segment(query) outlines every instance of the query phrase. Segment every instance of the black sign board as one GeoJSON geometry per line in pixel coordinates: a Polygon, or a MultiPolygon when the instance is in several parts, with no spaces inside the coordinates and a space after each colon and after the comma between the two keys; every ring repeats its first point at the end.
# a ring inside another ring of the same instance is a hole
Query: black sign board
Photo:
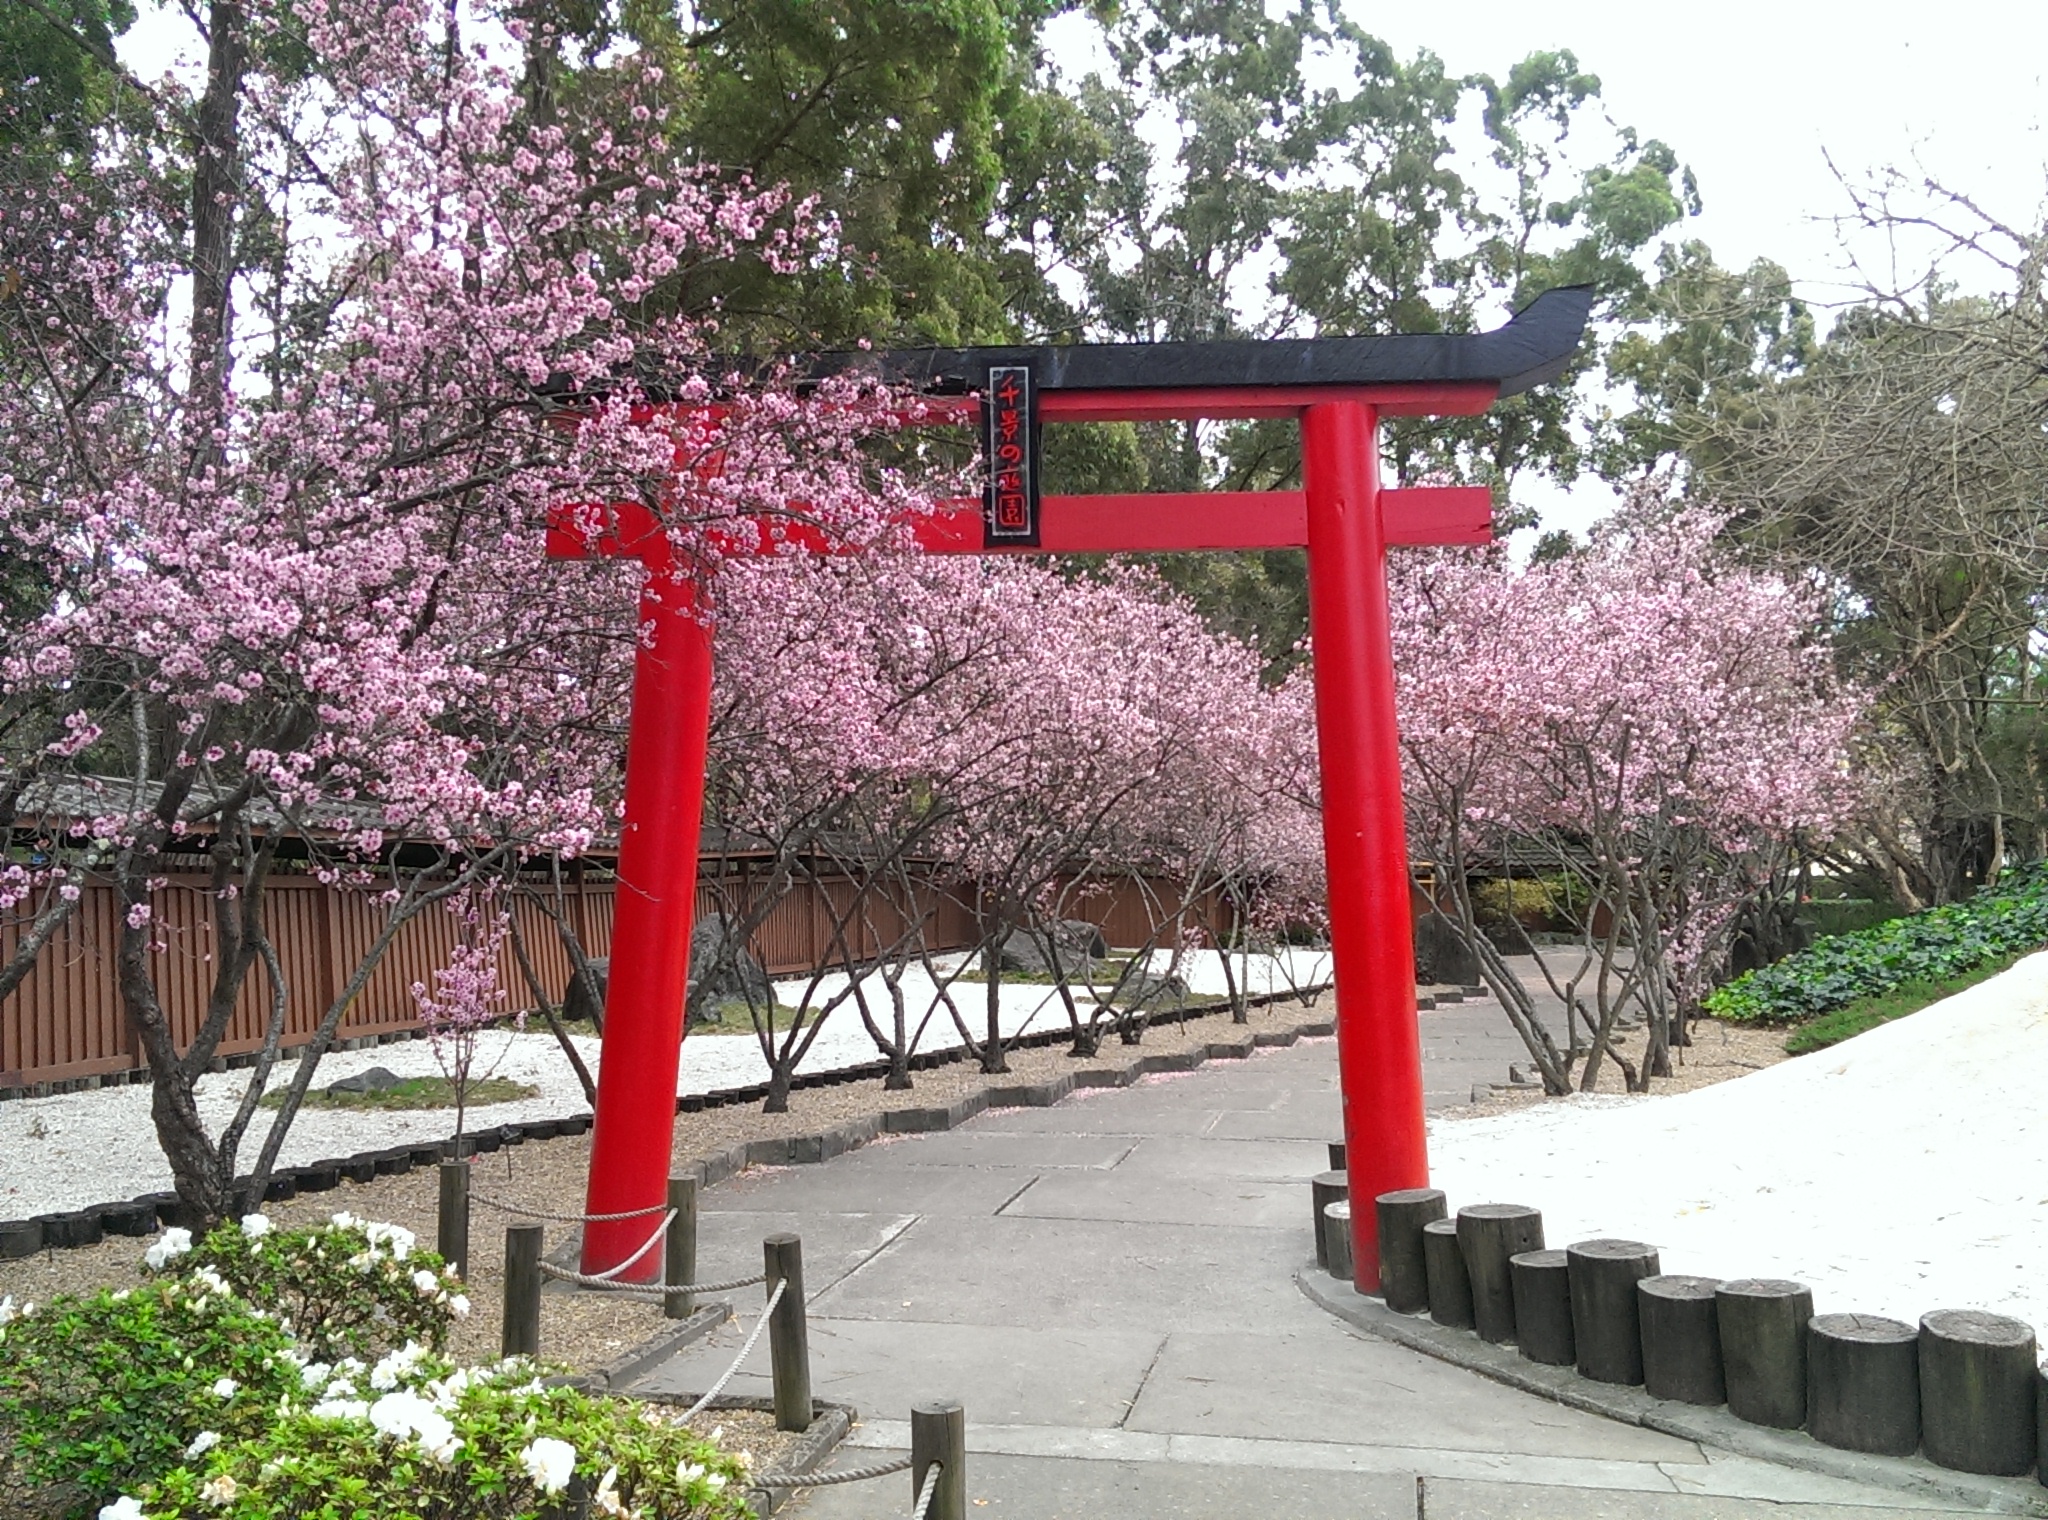
{"type": "Polygon", "coordinates": [[[1027,366],[991,366],[982,400],[984,462],[985,466],[984,547],[1035,547],[1040,539],[1039,422],[1031,369],[1027,366]]]}

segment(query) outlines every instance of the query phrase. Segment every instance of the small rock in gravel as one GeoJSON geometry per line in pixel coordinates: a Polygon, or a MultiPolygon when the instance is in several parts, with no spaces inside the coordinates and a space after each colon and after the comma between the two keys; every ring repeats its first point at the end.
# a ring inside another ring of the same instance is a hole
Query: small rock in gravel
{"type": "Polygon", "coordinates": [[[396,1087],[402,1080],[397,1074],[382,1066],[373,1066],[359,1073],[342,1078],[328,1085],[325,1091],[329,1094],[383,1092],[396,1087]]]}

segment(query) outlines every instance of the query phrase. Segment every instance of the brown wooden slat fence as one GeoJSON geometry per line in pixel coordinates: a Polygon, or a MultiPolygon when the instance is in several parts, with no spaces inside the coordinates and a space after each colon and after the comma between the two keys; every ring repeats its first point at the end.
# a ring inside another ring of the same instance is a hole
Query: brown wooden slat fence
{"type": "MultiPolygon", "coordinates": [[[[119,912],[111,886],[88,883],[78,910],[46,945],[33,970],[0,1008],[0,1088],[124,1073],[146,1064],[122,1010],[115,973],[119,912]]],[[[310,877],[272,877],[265,906],[267,926],[287,981],[284,1047],[304,1045],[381,930],[384,914],[374,889],[324,884],[310,877]]],[[[156,987],[181,1047],[195,1036],[211,991],[213,927],[203,876],[171,877],[152,896],[152,913],[165,947],[151,961],[156,987]]],[[[411,987],[431,980],[458,940],[458,924],[437,906],[404,925],[343,1017],[338,1039],[411,1031],[419,1026],[411,987]]],[[[753,936],[753,949],[773,976],[793,976],[833,961],[832,908],[844,911],[856,887],[844,881],[797,882],[753,936]]],[[[900,934],[914,915],[926,919],[935,948],[957,949],[977,942],[974,909],[967,893],[929,888],[871,909],[872,923],[849,926],[854,954],[866,958],[900,934]]],[[[1179,894],[1155,884],[1151,895],[1128,883],[1079,904],[1073,914],[1100,923],[1112,945],[1139,944],[1151,930],[1150,900],[1175,903],[1179,894]]],[[[565,882],[560,903],[589,956],[609,954],[616,888],[612,880],[565,882]]],[[[569,957],[542,905],[522,896],[514,904],[529,957],[551,997],[559,998],[570,977],[569,957]]],[[[698,914],[745,908],[766,885],[757,862],[709,861],[697,895],[698,914]]],[[[271,1005],[271,979],[259,962],[243,988],[218,1054],[226,1058],[259,1050],[271,1005]]],[[[526,983],[508,942],[498,971],[515,1007],[530,1004],[526,983]]],[[[12,954],[21,926],[0,924],[0,962],[12,954]]]]}

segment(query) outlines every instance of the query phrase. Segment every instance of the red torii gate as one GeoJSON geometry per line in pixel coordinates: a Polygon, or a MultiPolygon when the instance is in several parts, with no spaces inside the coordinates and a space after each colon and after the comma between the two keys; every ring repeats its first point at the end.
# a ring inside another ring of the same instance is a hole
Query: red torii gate
{"type": "MultiPolygon", "coordinates": [[[[859,366],[981,414],[990,471],[989,497],[917,523],[917,541],[926,552],[1155,552],[1306,547],[1340,1067],[1351,1196],[1362,1199],[1428,1182],[1407,866],[1384,557],[1388,544],[1477,544],[1491,541],[1491,500],[1486,488],[1381,488],[1377,424],[1381,416],[1466,415],[1561,375],[1582,338],[1591,292],[1571,287],[1545,293],[1501,328],[1484,334],[908,351],[825,359],[819,371],[859,366]],[[1035,475],[1037,422],[1274,418],[1299,418],[1304,490],[1039,497],[1035,475]]],[[[631,716],[610,977],[586,1209],[592,1216],[653,1209],[665,1199],[687,981],[712,680],[711,634],[694,615],[694,581],[656,522],[629,509],[593,536],[565,512],[547,536],[551,557],[637,557],[645,567],[631,716]]],[[[643,1283],[660,1280],[644,1217],[595,1221],[585,1229],[581,1269],[643,1283]]],[[[1379,1289],[1375,1211],[1353,1211],[1355,1281],[1361,1292],[1379,1289]]]]}

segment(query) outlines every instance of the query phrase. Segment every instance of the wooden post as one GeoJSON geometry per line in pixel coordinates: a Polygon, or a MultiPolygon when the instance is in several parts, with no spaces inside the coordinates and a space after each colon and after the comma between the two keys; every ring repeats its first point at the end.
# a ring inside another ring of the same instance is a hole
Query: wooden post
{"type": "Polygon", "coordinates": [[[1807,1389],[1807,1323],[1813,1316],[1812,1289],[1791,1280],[1746,1279],[1723,1283],[1717,1291],[1717,1313],[1729,1412],[1753,1424],[1796,1430],[1806,1423],[1807,1389]]]}
{"type": "Polygon", "coordinates": [[[2014,1477],[2035,1467],[2036,1340],[2032,1329],[2021,1321],[1980,1311],[1940,1310],[1922,1316],[1918,1340],[1923,1455],[1939,1465],[1963,1471],[2014,1477]]]}
{"type": "Polygon", "coordinates": [[[1594,1380],[1625,1385],[1642,1385],[1643,1373],[1637,1282],[1661,1272],[1656,1247],[1628,1240],[1596,1239],[1567,1247],[1567,1275],[1572,1306],[1577,1368],[1580,1375],[1594,1380]]]}
{"type": "MultiPolygon", "coordinates": [[[[696,1178],[687,1176],[670,1176],[667,1203],[673,1214],[665,1240],[664,1283],[671,1286],[695,1281],[698,1211],[696,1178]]],[[[694,1294],[670,1294],[664,1296],[663,1313],[668,1319],[685,1319],[694,1311],[694,1294]]]]}
{"type": "Polygon", "coordinates": [[[1427,1281],[1427,1299],[1431,1317],[1436,1323],[1454,1328],[1474,1329],[1471,1288],[1462,1253],[1459,1247],[1456,1221],[1438,1218],[1423,1226],[1422,1234],[1427,1281]]]}
{"type": "Polygon", "coordinates": [[[1548,1249],[1516,1254],[1509,1263],[1515,1305],[1518,1349],[1523,1358],[1545,1365],[1573,1366],[1576,1356],[1566,1254],[1563,1250],[1548,1249]]]}
{"type": "Polygon", "coordinates": [[[1515,1309],[1509,1259],[1515,1255],[1544,1248],[1542,1217],[1538,1209],[1514,1204],[1485,1204],[1463,1207],[1456,1217],[1456,1232],[1468,1275],[1476,1330],[1483,1340],[1502,1344],[1516,1339],[1515,1309]]]}
{"type": "Polygon", "coordinates": [[[1917,1330],[1901,1321],[1872,1315],[1836,1314],[1813,1317],[1808,1326],[1808,1433],[1817,1441],[1839,1449],[1910,1457],[1920,1446],[1920,1408],[1917,1330]]]}
{"type": "Polygon", "coordinates": [[[1325,1210],[1330,1203],[1348,1199],[1348,1179],[1345,1173],[1338,1171],[1325,1171],[1311,1178],[1312,1221],[1314,1229],[1315,1254],[1318,1266],[1327,1269],[1330,1263],[1330,1252],[1325,1231],[1325,1210]]]}
{"type": "Polygon", "coordinates": [[[1402,1313],[1418,1313],[1429,1308],[1430,1301],[1422,1232],[1428,1223],[1445,1218],[1447,1210],[1446,1194],[1436,1189],[1404,1189],[1380,1194],[1375,1200],[1376,1234],[1380,1247],[1380,1288],[1388,1307],[1402,1313]]]}
{"type": "Polygon", "coordinates": [[[466,1161],[442,1161],[439,1166],[439,1191],[436,1248],[445,1261],[454,1266],[458,1276],[467,1277],[470,1212],[469,1205],[470,1167],[466,1161]]]}
{"type": "Polygon", "coordinates": [[[1716,1304],[1717,1280],[1700,1276],[1662,1275],[1641,1280],[1637,1286],[1645,1388],[1651,1397],[1707,1406],[1723,1404],[1727,1398],[1716,1304]]]}
{"type": "Polygon", "coordinates": [[[798,1433],[808,1428],[812,1415],[812,1406],[800,1240],[795,1234],[776,1234],[763,1240],[767,1290],[771,1295],[778,1281],[787,1285],[770,1319],[769,1332],[774,1411],[777,1428],[798,1433]]]}
{"type": "Polygon", "coordinates": [[[508,1226],[505,1236],[505,1279],[501,1355],[508,1357],[516,1355],[538,1356],[541,1279],[539,1269],[543,1240],[543,1225],[508,1226]]]}
{"type": "Polygon", "coordinates": [[[965,1483],[965,1434],[963,1405],[955,1401],[913,1407],[911,1418],[911,1469],[913,1507],[922,1489],[927,1470],[935,1462],[943,1464],[925,1520],[966,1520],[967,1510],[965,1483]]]}
{"type": "Polygon", "coordinates": [[[1327,1268],[1331,1276],[1350,1286],[1353,1278],[1350,1250],[1352,1235],[1349,1200],[1339,1199],[1326,1205],[1321,1230],[1328,1252],[1327,1268]]]}

